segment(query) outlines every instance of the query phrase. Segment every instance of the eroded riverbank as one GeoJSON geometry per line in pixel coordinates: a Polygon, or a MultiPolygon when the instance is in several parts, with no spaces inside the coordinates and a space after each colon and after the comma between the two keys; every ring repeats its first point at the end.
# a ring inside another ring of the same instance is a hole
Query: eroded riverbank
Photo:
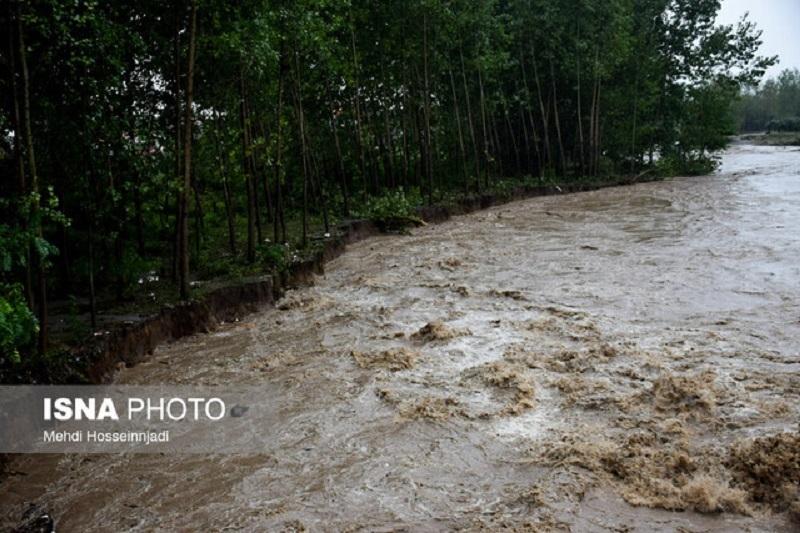
{"type": "Polygon", "coordinates": [[[723,172],[711,177],[673,180],[521,201],[415,230],[411,236],[381,236],[352,245],[311,288],[291,292],[274,308],[218,330],[159,348],[151,360],[119,373],[119,383],[270,384],[275,408],[272,445],[260,456],[95,456],[29,457],[14,465],[15,474],[0,489],[5,523],[15,525],[30,500],[51,512],[61,531],[148,529],[429,529],[525,527],[583,530],[732,530],[791,530],[788,508],[796,501],[800,377],[800,151],[738,145],[725,154],[723,172]]]}

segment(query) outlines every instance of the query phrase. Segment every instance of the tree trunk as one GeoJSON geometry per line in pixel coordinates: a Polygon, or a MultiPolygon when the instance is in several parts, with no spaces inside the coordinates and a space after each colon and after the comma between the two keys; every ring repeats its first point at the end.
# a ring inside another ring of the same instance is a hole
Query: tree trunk
{"type": "MultiPolygon", "coordinates": [[[[19,58],[22,77],[23,123],[23,132],[28,168],[28,175],[30,179],[29,190],[33,195],[30,210],[30,221],[33,225],[33,231],[37,238],[42,239],[43,235],[40,217],[39,185],[33,141],[31,113],[30,83],[27,62],[27,52],[24,39],[21,8],[19,1],[16,12],[16,24],[19,58]]],[[[41,357],[46,353],[48,342],[47,305],[46,282],[44,268],[44,258],[35,250],[31,250],[28,255],[33,259],[36,278],[35,298],[39,324],[38,352],[41,357]]]]}
{"type": "Polygon", "coordinates": [[[585,157],[586,153],[583,126],[582,103],[581,78],[580,57],[579,51],[576,51],[577,61],[576,73],[577,73],[576,99],[577,105],[577,118],[578,138],[579,144],[578,148],[579,152],[579,161],[581,174],[586,174],[586,166],[585,157]]]}
{"type": "MultiPolygon", "coordinates": [[[[271,220],[273,209],[274,209],[271,191],[269,184],[267,165],[263,157],[258,158],[261,164],[259,166],[262,176],[261,182],[265,199],[266,209],[266,220],[271,220]]],[[[263,122],[259,122],[259,133],[265,144],[267,141],[267,132],[263,122]]]]}
{"type": "Polygon", "coordinates": [[[469,175],[467,165],[467,159],[461,123],[460,111],[458,101],[452,69],[448,69],[453,99],[454,113],[456,120],[459,147],[464,178],[464,193],[469,194],[469,175]]]}
{"type": "MultiPolygon", "coordinates": [[[[330,234],[330,223],[328,211],[328,205],[320,171],[320,165],[318,159],[312,150],[308,150],[308,156],[312,166],[313,171],[312,174],[313,178],[312,183],[315,187],[317,198],[322,210],[324,231],[326,234],[330,234]]],[[[311,147],[311,139],[307,131],[307,138],[306,145],[311,147]]]]}
{"type": "Polygon", "coordinates": [[[477,143],[477,138],[474,125],[467,81],[465,69],[465,64],[461,45],[459,45],[459,51],[461,67],[462,81],[464,90],[468,124],[473,148],[473,152],[475,163],[475,169],[476,189],[479,194],[481,190],[480,176],[481,176],[479,151],[477,143]]]}
{"type": "Polygon", "coordinates": [[[517,145],[516,136],[512,126],[507,105],[504,97],[501,103],[503,103],[503,107],[502,111],[504,115],[512,147],[515,157],[516,169],[518,175],[521,171],[521,158],[519,149],[517,145]]]}
{"type": "Polygon", "coordinates": [[[243,113],[243,140],[245,144],[245,148],[244,153],[246,169],[246,177],[250,180],[249,189],[252,193],[249,198],[252,203],[252,214],[254,215],[256,234],[255,244],[263,243],[263,235],[260,211],[260,202],[257,181],[257,168],[255,160],[255,151],[253,143],[252,122],[250,112],[247,88],[243,72],[240,79],[242,80],[241,89],[241,93],[243,113]]]}
{"type": "Polygon", "coordinates": [[[636,147],[637,141],[637,127],[639,100],[639,84],[640,68],[638,56],[637,57],[635,72],[633,106],[631,139],[630,162],[630,170],[631,174],[634,174],[636,170],[636,164],[640,159],[638,155],[636,147]]]}
{"type": "Polygon", "coordinates": [[[181,202],[180,218],[179,275],[180,295],[181,299],[187,299],[189,295],[189,255],[188,242],[189,238],[188,231],[188,192],[191,186],[192,142],[194,78],[197,24],[197,0],[191,0],[191,6],[187,68],[186,96],[185,105],[184,136],[183,182],[180,191],[181,202]]]}
{"type": "Polygon", "coordinates": [[[349,217],[350,213],[347,180],[343,157],[338,132],[337,121],[334,110],[332,108],[330,123],[333,134],[337,158],[337,169],[343,200],[343,213],[345,217],[349,217]]]}
{"type": "Polygon", "coordinates": [[[367,177],[365,156],[363,142],[362,123],[360,103],[359,63],[356,48],[355,34],[352,25],[350,29],[355,82],[355,91],[353,103],[355,111],[356,125],[355,131],[356,135],[356,143],[358,154],[361,174],[365,189],[367,188],[367,177]]]}
{"type": "Polygon", "coordinates": [[[250,160],[248,152],[250,148],[247,120],[246,99],[245,81],[244,76],[243,67],[240,67],[239,77],[241,142],[242,158],[242,167],[245,178],[247,209],[247,243],[246,256],[247,262],[255,262],[256,230],[256,218],[257,214],[254,182],[251,170],[250,160]]]}
{"type": "Polygon", "coordinates": [[[389,180],[389,186],[393,188],[396,186],[395,166],[394,162],[395,158],[395,152],[391,132],[389,112],[389,105],[385,105],[383,114],[384,118],[384,127],[385,149],[386,151],[384,167],[388,167],[387,171],[389,180]]]}
{"type": "Polygon", "coordinates": [[[274,238],[275,242],[287,243],[287,234],[284,214],[282,186],[282,124],[283,100],[285,75],[286,69],[285,54],[283,49],[281,49],[279,61],[278,88],[278,98],[276,115],[277,123],[276,157],[275,172],[276,202],[273,224],[274,238]],[[279,226],[280,228],[280,236],[283,239],[279,239],[279,226]]]}
{"type": "Polygon", "coordinates": [[[94,234],[92,228],[93,224],[90,223],[88,231],[88,271],[89,293],[90,315],[90,324],[93,333],[97,328],[97,316],[96,293],[94,279],[94,248],[93,244],[94,238],[94,234]]]}
{"type": "Polygon", "coordinates": [[[134,187],[134,213],[136,228],[136,238],[138,255],[143,259],[146,255],[144,231],[144,226],[143,205],[141,192],[143,180],[141,174],[136,170],[136,183],[134,187]]]}
{"type": "Polygon", "coordinates": [[[531,128],[531,139],[535,149],[538,169],[540,178],[544,173],[544,164],[539,144],[539,139],[537,134],[535,121],[532,109],[531,108],[530,96],[531,94],[527,79],[527,75],[525,67],[524,54],[521,50],[520,55],[520,64],[524,86],[528,100],[526,107],[530,126],[531,128]]]}
{"type": "Polygon", "coordinates": [[[234,257],[237,253],[236,248],[235,217],[226,167],[225,163],[221,132],[222,131],[221,116],[218,110],[215,114],[216,129],[215,142],[217,150],[217,156],[219,169],[222,180],[223,190],[223,196],[225,208],[228,233],[228,241],[230,252],[234,257]]]}
{"type": "Polygon", "coordinates": [[[555,125],[559,150],[559,158],[562,176],[566,173],[566,161],[562,139],[562,138],[558,107],[558,101],[557,88],[555,80],[555,72],[553,63],[551,58],[550,63],[551,84],[553,93],[554,124],[555,125]]]}
{"type": "Polygon", "coordinates": [[[547,166],[551,166],[553,161],[552,157],[552,153],[549,136],[549,126],[548,115],[545,109],[545,106],[542,94],[542,90],[536,61],[534,48],[531,45],[531,51],[532,63],[534,71],[534,78],[537,90],[538,99],[542,121],[543,130],[544,134],[545,150],[547,162],[547,166]]]}
{"type": "MultiPolygon", "coordinates": [[[[20,98],[17,80],[16,57],[18,49],[15,42],[14,13],[12,9],[12,3],[8,1],[8,48],[10,83],[12,95],[12,101],[11,128],[14,133],[13,142],[14,163],[17,181],[18,194],[20,199],[24,198],[28,193],[28,186],[26,182],[25,167],[22,150],[22,140],[23,136],[21,123],[20,98]]],[[[30,310],[34,308],[31,253],[31,246],[25,246],[25,270],[23,287],[26,302],[30,310]]],[[[26,213],[20,217],[20,225],[23,230],[27,230],[30,222],[26,213]]]]}
{"type": "Polygon", "coordinates": [[[195,170],[192,177],[192,188],[194,193],[195,209],[195,253],[198,258],[200,255],[201,247],[203,239],[204,227],[204,217],[202,205],[200,187],[197,181],[197,175],[195,170]]]}
{"type": "Polygon", "coordinates": [[[599,169],[601,152],[601,120],[600,122],[601,114],[601,94],[602,82],[598,75],[597,86],[597,100],[595,112],[596,113],[595,126],[595,139],[594,143],[595,149],[595,155],[594,153],[595,161],[594,165],[595,171],[595,175],[599,174],[600,168],[599,169]]]}
{"type": "MultiPolygon", "coordinates": [[[[180,185],[182,178],[182,123],[181,94],[181,64],[182,60],[181,53],[182,11],[183,2],[179,1],[176,5],[174,40],[175,82],[174,94],[175,110],[175,136],[174,140],[175,146],[174,174],[176,182],[180,185]]],[[[182,208],[180,186],[175,199],[175,209],[176,215],[172,246],[171,277],[173,281],[178,281],[180,237],[180,223],[182,216],[181,210],[182,208]]]]}
{"type": "Polygon", "coordinates": [[[486,162],[485,168],[486,172],[485,177],[485,183],[488,188],[489,184],[489,168],[492,157],[489,148],[488,126],[487,122],[485,98],[481,69],[479,66],[477,70],[479,85],[479,101],[481,113],[481,118],[483,134],[484,148],[484,155],[486,162]]]}
{"type": "Polygon", "coordinates": [[[301,153],[303,176],[302,226],[302,234],[301,247],[306,248],[308,241],[308,188],[309,174],[310,170],[306,142],[305,125],[299,76],[299,61],[297,52],[295,52],[295,65],[294,78],[295,88],[294,92],[297,118],[300,131],[301,153]]]}
{"type": "MultiPolygon", "coordinates": [[[[411,166],[410,157],[411,159],[408,138],[408,113],[401,113],[403,147],[402,145],[403,155],[403,177],[401,185],[405,186],[409,179],[411,166]]],[[[404,100],[404,109],[406,109],[407,100],[404,100]]]]}
{"type": "Polygon", "coordinates": [[[428,42],[428,25],[427,8],[423,13],[423,66],[424,88],[425,93],[423,98],[424,112],[425,136],[426,151],[425,170],[427,181],[428,204],[433,204],[433,160],[431,152],[431,124],[430,92],[429,79],[428,42]]]}

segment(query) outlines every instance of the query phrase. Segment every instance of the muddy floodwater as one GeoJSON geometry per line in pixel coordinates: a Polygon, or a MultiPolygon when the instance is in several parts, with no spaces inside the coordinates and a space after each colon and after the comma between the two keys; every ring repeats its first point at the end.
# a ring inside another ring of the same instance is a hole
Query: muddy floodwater
{"type": "Polygon", "coordinates": [[[10,477],[0,488],[3,521],[16,525],[31,501],[54,516],[59,531],[144,530],[392,531],[396,530],[791,531],[797,528],[800,456],[800,150],[736,144],[725,153],[720,173],[512,203],[414,230],[411,235],[381,236],[352,245],[310,288],[290,292],[277,306],[205,334],[162,347],[146,362],[119,372],[117,382],[268,386],[276,423],[261,430],[271,437],[261,455],[99,455],[29,456],[14,463],[10,477]]]}

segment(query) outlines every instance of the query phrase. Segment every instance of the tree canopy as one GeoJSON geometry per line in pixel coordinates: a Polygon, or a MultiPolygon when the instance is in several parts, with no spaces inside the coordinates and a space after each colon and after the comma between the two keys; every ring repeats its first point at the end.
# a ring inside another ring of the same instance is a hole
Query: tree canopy
{"type": "Polygon", "coordinates": [[[800,132],[800,69],[785,69],[777,77],[766,80],[763,84],[754,88],[746,88],[745,93],[737,106],[737,116],[740,130],[744,132],[770,131],[785,131],[800,132]]]}

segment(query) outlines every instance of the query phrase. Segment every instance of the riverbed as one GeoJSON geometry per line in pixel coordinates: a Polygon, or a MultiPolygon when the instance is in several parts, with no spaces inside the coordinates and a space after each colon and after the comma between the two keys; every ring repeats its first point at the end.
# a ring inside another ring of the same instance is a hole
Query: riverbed
{"type": "Polygon", "coordinates": [[[152,384],[260,385],[269,389],[278,423],[262,430],[272,436],[260,455],[113,455],[30,456],[14,463],[12,476],[0,487],[3,523],[16,525],[31,501],[54,517],[59,531],[144,530],[473,530],[672,531],[792,531],[792,505],[796,506],[800,404],[800,149],[736,144],[723,154],[721,171],[711,176],[675,179],[515,202],[413,230],[410,235],[377,236],[350,246],[311,287],[289,292],[277,307],[158,349],[147,362],[119,371],[117,383],[152,384]],[[752,474],[764,463],[772,478],[752,474]]]}

